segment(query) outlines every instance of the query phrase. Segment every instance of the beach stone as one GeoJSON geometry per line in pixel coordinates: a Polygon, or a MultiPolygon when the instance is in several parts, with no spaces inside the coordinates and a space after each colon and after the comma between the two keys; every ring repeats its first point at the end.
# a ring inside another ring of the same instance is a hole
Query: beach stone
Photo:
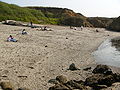
{"type": "Polygon", "coordinates": [[[57,84],[49,88],[49,90],[70,90],[68,87],[62,84],[57,84]]]}
{"type": "Polygon", "coordinates": [[[86,77],[85,84],[85,85],[92,86],[90,87],[95,87],[99,85],[104,85],[109,86],[113,85],[111,84],[115,82],[115,81],[114,77],[111,75],[97,74],[95,74],[91,76],[87,78],[86,77]]]}
{"type": "Polygon", "coordinates": [[[60,82],[55,79],[51,79],[47,82],[53,84],[60,84],[58,83],[60,82]]]}
{"type": "Polygon", "coordinates": [[[25,88],[18,88],[18,90],[29,90],[31,89],[25,88]]]}
{"type": "Polygon", "coordinates": [[[68,78],[62,75],[58,76],[56,78],[57,82],[58,80],[59,82],[64,84],[65,82],[66,84],[68,80],[66,79],[68,78]]]}
{"type": "Polygon", "coordinates": [[[95,69],[94,69],[92,73],[97,74],[97,73],[110,75],[111,73],[112,75],[112,70],[106,65],[97,65],[95,69]]]}
{"type": "Polygon", "coordinates": [[[1,82],[0,85],[1,86],[3,90],[14,90],[12,84],[9,82],[1,82]]]}
{"type": "Polygon", "coordinates": [[[72,89],[74,89],[87,90],[83,83],[84,82],[80,82],[73,80],[71,80],[66,83],[67,87],[68,85],[72,87],[74,88],[72,89]]]}
{"type": "Polygon", "coordinates": [[[69,70],[75,71],[73,70],[79,70],[75,65],[73,62],[69,67],[69,70]]]}

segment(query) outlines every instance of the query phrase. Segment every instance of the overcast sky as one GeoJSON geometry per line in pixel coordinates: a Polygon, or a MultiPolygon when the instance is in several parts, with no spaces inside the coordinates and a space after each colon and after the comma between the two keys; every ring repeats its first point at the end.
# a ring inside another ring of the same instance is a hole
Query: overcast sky
{"type": "Polygon", "coordinates": [[[16,4],[20,6],[40,6],[55,7],[59,7],[71,9],[76,12],[79,13],[80,13],[88,17],[97,17],[95,16],[104,17],[116,17],[120,16],[120,0],[0,0],[1,1],[13,4],[16,4]]]}

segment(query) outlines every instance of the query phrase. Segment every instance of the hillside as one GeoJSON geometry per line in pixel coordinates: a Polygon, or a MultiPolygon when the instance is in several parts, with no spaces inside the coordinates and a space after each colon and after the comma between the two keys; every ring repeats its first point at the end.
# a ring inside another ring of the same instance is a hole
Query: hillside
{"type": "Polygon", "coordinates": [[[98,27],[105,28],[110,24],[112,23],[114,18],[110,18],[100,17],[90,17],[86,19],[95,27],[98,27]]]}
{"type": "Polygon", "coordinates": [[[91,25],[86,19],[88,18],[86,17],[80,13],[76,13],[72,10],[66,8],[62,8],[48,7],[29,7],[27,8],[34,9],[40,11],[44,13],[46,17],[59,18],[59,24],[63,25],[76,26],[84,26],[91,27],[94,25],[91,25]]]}
{"type": "Polygon", "coordinates": [[[35,10],[22,7],[16,6],[18,5],[8,4],[0,1],[0,21],[10,19],[21,21],[29,22],[32,21],[34,23],[47,23],[54,24],[55,19],[45,17],[45,15],[40,11],[35,10]]]}
{"type": "Polygon", "coordinates": [[[110,29],[116,31],[120,31],[120,16],[112,22],[108,27],[108,29],[110,29]]]}
{"type": "Polygon", "coordinates": [[[72,26],[76,26],[81,27],[79,26],[90,27],[94,27],[105,28],[109,26],[109,24],[111,24],[113,20],[113,18],[94,17],[86,17],[80,13],[76,13],[72,10],[65,8],[48,7],[22,7],[12,4],[8,4],[0,1],[0,21],[6,20],[9,19],[15,20],[19,21],[30,22],[32,21],[33,23],[46,24],[50,24],[63,25],[72,26]]]}

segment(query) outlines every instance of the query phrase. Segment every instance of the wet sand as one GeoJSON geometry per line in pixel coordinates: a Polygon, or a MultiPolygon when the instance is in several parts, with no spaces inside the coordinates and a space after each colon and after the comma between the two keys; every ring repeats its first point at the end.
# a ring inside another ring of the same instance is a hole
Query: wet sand
{"type": "MultiPolygon", "coordinates": [[[[105,29],[101,28],[102,29],[97,28],[98,32],[97,33],[95,28],[84,28],[81,32],[80,28],[77,28],[77,30],[70,29],[70,28],[65,26],[47,25],[54,30],[50,31],[39,31],[35,29],[32,29],[28,27],[13,26],[5,25],[0,24],[0,77],[1,81],[10,81],[13,85],[15,88],[15,90],[19,87],[26,87],[30,89],[31,90],[48,90],[49,87],[53,85],[47,82],[51,79],[54,79],[56,76],[61,75],[66,75],[69,80],[73,79],[78,80],[83,80],[90,75],[90,72],[87,72],[83,70],[85,68],[90,66],[94,68],[96,65],[95,59],[94,58],[91,54],[92,52],[96,50],[99,45],[105,40],[109,38],[119,36],[119,32],[114,32],[106,31],[105,29]],[[66,70],[70,67],[68,66],[72,63],[76,63],[74,64],[81,70],[77,71],[74,71],[66,70]],[[11,35],[19,41],[17,42],[6,42],[6,38],[10,35],[11,35]],[[21,33],[22,29],[26,29],[28,33],[28,35],[21,35],[21,33]]],[[[117,69],[114,69],[114,71],[118,69],[118,73],[119,71],[118,67],[117,69]]]]}

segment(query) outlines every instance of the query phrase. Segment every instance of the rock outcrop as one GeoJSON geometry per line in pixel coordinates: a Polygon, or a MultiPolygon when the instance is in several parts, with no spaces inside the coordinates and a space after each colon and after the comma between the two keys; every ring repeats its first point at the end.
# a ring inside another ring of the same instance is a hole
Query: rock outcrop
{"type": "Polygon", "coordinates": [[[114,31],[120,31],[120,16],[112,22],[108,27],[108,29],[110,29],[114,31]]]}

